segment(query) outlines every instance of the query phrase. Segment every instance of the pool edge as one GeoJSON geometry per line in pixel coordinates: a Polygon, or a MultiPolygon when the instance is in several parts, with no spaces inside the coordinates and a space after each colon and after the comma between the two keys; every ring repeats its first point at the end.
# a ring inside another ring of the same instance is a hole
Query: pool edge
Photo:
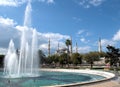
{"type": "Polygon", "coordinates": [[[79,85],[83,86],[82,85],[90,84],[97,83],[105,81],[108,81],[115,77],[115,74],[109,72],[101,71],[94,70],[86,69],[85,70],[79,69],[41,69],[42,71],[46,70],[44,71],[51,71],[64,72],[68,72],[81,73],[91,74],[98,75],[99,75],[107,78],[99,80],[94,81],[82,82],[73,83],[69,84],[60,85],[48,86],[41,86],[44,87],[64,87],[77,86],[81,86],[79,85]]]}

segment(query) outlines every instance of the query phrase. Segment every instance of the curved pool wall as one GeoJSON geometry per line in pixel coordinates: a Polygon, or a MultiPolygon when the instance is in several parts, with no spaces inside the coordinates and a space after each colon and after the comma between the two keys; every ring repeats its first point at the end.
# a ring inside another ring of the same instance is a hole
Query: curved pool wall
{"type": "Polygon", "coordinates": [[[71,69],[41,69],[39,75],[41,76],[35,77],[30,77],[32,76],[17,78],[5,78],[2,71],[0,73],[1,77],[0,78],[0,87],[68,87],[79,86],[93,83],[103,81],[105,81],[115,77],[115,75],[111,73],[102,71],[88,70],[71,69]],[[81,76],[86,76],[82,78],[81,76]],[[72,77],[73,76],[75,77],[72,77]]]}
{"type": "Polygon", "coordinates": [[[61,85],[74,83],[92,81],[96,81],[96,80],[105,78],[105,77],[97,75],[87,74],[82,73],[66,72],[60,72],[56,71],[58,72],[53,71],[55,72],[51,71],[42,71],[42,70],[39,72],[39,76],[35,77],[37,76],[34,77],[26,75],[28,76],[25,77],[19,77],[13,78],[9,78],[3,75],[1,71],[0,74],[1,72],[0,76],[1,74],[0,83],[0,87],[39,87],[48,86],[61,85]]]}
{"type": "Polygon", "coordinates": [[[82,85],[89,84],[97,82],[106,81],[111,79],[115,77],[115,74],[109,72],[101,71],[92,70],[88,69],[84,70],[72,69],[42,69],[40,70],[45,71],[58,72],[65,72],[78,73],[88,74],[97,75],[105,77],[104,79],[92,81],[84,82],[80,82],[68,84],[60,85],[48,86],[44,86],[47,87],[61,87],[74,86],[82,85]]]}

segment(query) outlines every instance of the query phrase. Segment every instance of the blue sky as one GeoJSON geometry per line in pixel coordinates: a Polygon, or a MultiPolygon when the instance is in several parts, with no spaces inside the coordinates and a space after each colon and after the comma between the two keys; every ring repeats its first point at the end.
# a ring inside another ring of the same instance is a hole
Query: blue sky
{"type": "Polygon", "coordinates": [[[5,52],[8,46],[10,39],[12,39],[15,43],[16,48],[19,47],[20,40],[20,35],[21,29],[24,29],[25,13],[26,11],[28,18],[27,17],[27,22],[31,22],[30,26],[32,26],[28,29],[34,29],[34,28],[38,31],[39,43],[39,48],[43,50],[44,52],[48,52],[47,51],[48,38],[51,38],[51,48],[52,52],[57,49],[58,41],[59,43],[61,48],[65,47],[65,40],[71,36],[73,41],[73,51],[75,51],[75,45],[77,41],[78,47],[78,52],[83,53],[91,51],[97,51],[98,49],[98,42],[99,36],[101,39],[102,47],[103,51],[106,51],[106,47],[108,44],[116,47],[120,47],[120,18],[120,0],[31,0],[31,8],[28,8],[28,13],[25,9],[27,5],[30,0],[0,0],[0,53],[5,52]]]}

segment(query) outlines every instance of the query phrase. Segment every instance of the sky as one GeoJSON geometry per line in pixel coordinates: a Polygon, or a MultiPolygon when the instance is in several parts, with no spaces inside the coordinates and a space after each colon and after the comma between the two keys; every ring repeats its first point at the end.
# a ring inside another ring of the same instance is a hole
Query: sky
{"type": "Polygon", "coordinates": [[[76,42],[78,46],[78,52],[81,53],[86,53],[92,51],[98,51],[98,42],[99,38],[101,38],[101,42],[102,48],[103,51],[107,51],[106,46],[109,45],[116,46],[114,47],[120,48],[120,0],[0,0],[0,54],[4,53],[4,55],[7,51],[9,43],[11,39],[14,41],[16,49],[19,49],[20,43],[21,33],[23,29],[27,28],[30,32],[34,29],[36,29],[38,33],[38,39],[39,49],[43,50],[44,53],[47,54],[48,45],[48,41],[50,37],[51,43],[51,53],[54,53],[58,48],[58,42],[60,48],[64,48],[66,47],[65,42],[66,39],[70,39],[70,37],[72,37],[73,45],[73,52],[75,52],[76,46],[76,42]]]}

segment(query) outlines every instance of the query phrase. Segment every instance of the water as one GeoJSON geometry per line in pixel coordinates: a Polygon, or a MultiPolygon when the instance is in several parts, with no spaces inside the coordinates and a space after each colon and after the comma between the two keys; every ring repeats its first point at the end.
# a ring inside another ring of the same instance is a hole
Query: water
{"type": "Polygon", "coordinates": [[[28,43],[28,41],[26,37],[26,33],[28,33],[24,30],[23,29],[21,40],[21,44],[19,52],[16,52],[16,49],[15,49],[13,41],[11,40],[9,44],[7,55],[5,56],[4,65],[5,63],[4,68],[4,72],[5,74],[10,76],[11,77],[15,75],[19,76],[23,76],[27,74],[36,74],[38,73],[39,65],[38,51],[37,36],[37,31],[35,30],[33,30],[33,34],[31,39],[31,43],[28,43]]]}
{"type": "Polygon", "coordinates": [[[2,78],[0,73],[0,87],[37,87],[48,86],[59,85],[68,84],[75,83],[80,82],[78,83],[83,82],[89,82],[99,80],[105,79],[105,77],[100,76],[96,75],[86,74],[80,73],[60,72],[53,72],[45,71],[41,71],[39,72],[40,76],[36,77],[32,77],[16,78],[12,79],[14,78],[2,78]]]}
{"type": "Polygon", "coordinates": [[[28,0],[28,3],[25,10],[24,22],[24,26],[31,27],[31,13],[32,11],[31,0],[28,0]]]}
{"type": "Polygon", "coordinates": [[[36,74],[38,73],[39,65],[38,51],[37,36],[37,31],[35,30],[33,30],[33,34],[31,39],[31,43],[32,44],[28,43],[28,41],[25,35],[26,35],[26,31],[25,30],[22,32],[21,43],[21,44],[19,52],[16,52],[16,50],[14,46],[14,44],[12,40],[10,41],[7,55],[5,56],[4,65],[5,63],[4,72],[5,74],[10,76],[11,77],[15,75],[19,76],[23,76],[27,74],[32,74],[30,75],[36,74]]]}
{"type": "Polygon", "coordinates": [[[13,41],[11,40],[9,44],[9,46],[7,54],[5,57],[4,64],[4,74],[10,75],[15,74],[17,73],[18,63],[18,57],[16,53],[16,52],[13,41]]]}
{"type": "Polygon", "coordinates": [[[38,50],[37,32],[34,28],[34,30],[32,30],[32,38],[31,35],[29,32],[30,29],[29,28],[31,25],[31,12],[32,8],[31,5],[31,1],[29,0],[27,5],[26,8],[25,12],[24,27],[26,27],[23,31],[22,29],[21,41],[20,45],[20,49],[19,50],[15,49],[14,43],[13,40],[10,41],[7,54],[6,54],[4,62],[4,73],[5,75],[11,77],[9,78],[13,78],[17,76],[18,77],[25,77],[29,75],[29,76],[33,76],[38,74],[39,66],[38,50]],[[29,34],[29,39],[28,37],[29,34]]]}

